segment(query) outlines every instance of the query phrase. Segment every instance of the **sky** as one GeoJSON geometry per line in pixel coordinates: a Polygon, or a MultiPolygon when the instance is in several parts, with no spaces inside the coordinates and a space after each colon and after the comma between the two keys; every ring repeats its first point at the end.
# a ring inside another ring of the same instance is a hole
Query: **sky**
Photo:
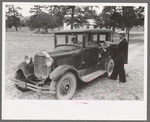
{"type": "Polygon", "coordinates": [[[141,6],[144,4],[140,3],[131,3],[133,4],[129,3],[86,3],[88,2],[84,3],[72,3],[74,2],[70,3],[72,2],[68,3],[62,2],[63,3],[59,2],[60,3],[56,2],[58,3],[48,2],[44,3],[46,2],[35,2],[37,3],[33,2],[28,2],[30,3],[26,2],[4,2],[3,4],[4,6],[8,4],[9,5],[14,5],[15,7],[18,6],[22,8],[22,10],[19,10],[20,14],[21,12],[24,17],[27,16],[29,16],[34,15],[29,12],[31,8],[35,5],[77,5],[92,6],[97,6],[100,8],[95,8],[96,12],[99,14],[102,12],[103,8],[103,6],[124,6],[122,5],[127,6],[141,6]]]}
{"type": "MultiPolygon", "coordinates": [[[[22,10],[19,10],[20,14],[21,12],[24,17],[26,16],[30,16],[33,15],[29,12],[31,8],[33,8],[34,5],[37,5],[37,2],[36,4],[34,3],[8,3],[15,6],[13,7],[17,7],[18,6],[22,8],[22,10]]],[[[98,4],[99,8],[95,8],[95,9],[97,13],[101,13],[101,12],[103,8],[104,7],[99,5],[98,4]]],[[[43,3],[42,5],[44,5],[43,3]]],[[[46,3],[45,5],[47,5],[46,3]]],[[[59,4],[60,4],[60,3],[59,2],[59,4]]],[[[40,5],[41,5],[41,4],[40,3],[40,5]]],[[[81,4],[80,3],[80,5],[81,5],[81,4]]],[[[96,5],[96,4],[95,3],[95,5],[96,5]]]]}
{"type": "MultiPolygon", "coordinates": [[[[20,4],[21,5],[17,5],[23,9],[18,12],[22,13],[23,16],[28,16],[33,15],[29,12],[32,7],[33,9],[33,5],[29,4],[28,5],[20,4]]],[[[15,6],[17,6],[16,4],[15,6]]]]}

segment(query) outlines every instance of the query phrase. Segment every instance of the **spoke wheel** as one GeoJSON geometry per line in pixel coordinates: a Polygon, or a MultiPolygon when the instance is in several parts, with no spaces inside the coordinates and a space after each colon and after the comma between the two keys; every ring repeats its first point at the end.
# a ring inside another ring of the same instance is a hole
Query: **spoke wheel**
{"type": "Polygon", "coordinates": [[[76,78],[73,73],[69,72],[67,73],[61,77],[59,81],[57,82],[56,87],[56,98],[60,100],[68,100],[72,99],[73,96],[76,90],[77,84],[76,78]]]}
{"type": "Polygon", "coordinates": [[[106,71],[107,69],[107,77],[110,77],[113,71],[114,66],[114,62],[112,58],[111,57],[108,61],[107,65],[106,69],[107,67],[106,71]]]}

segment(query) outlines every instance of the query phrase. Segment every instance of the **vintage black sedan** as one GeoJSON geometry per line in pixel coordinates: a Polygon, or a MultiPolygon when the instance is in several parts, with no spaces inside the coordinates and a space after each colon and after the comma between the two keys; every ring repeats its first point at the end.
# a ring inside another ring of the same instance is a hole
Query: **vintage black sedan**
{"type": "Polygon", "coordinates": [[[112,40],[112,31],[107,29],[89,29],[85,30],[66,30],[62,31],[54,32],[54,50],[43,50],[35,54],[36,55],[32,58],[28,56],[25,56],[25,60],[21,63],[17,67],[13,81],[17,89],[23,92],[30,90],[33,90],[39,92],[49,93],[56,94],[56,99],[63,100],[67,100],[72,99],[75,93],[77,86],[77,82],[89,82],[102,75],[105,74],[109,77],[113,71],[114,63],[113,59],[111,57],[111,53],[108,48],[112,40]]]}

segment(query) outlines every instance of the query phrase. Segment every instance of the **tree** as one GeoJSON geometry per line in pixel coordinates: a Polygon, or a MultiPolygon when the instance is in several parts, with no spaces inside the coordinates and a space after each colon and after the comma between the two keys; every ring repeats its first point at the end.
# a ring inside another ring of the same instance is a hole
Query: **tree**
{"type": "Polygon", "coordinates": [[[110,29],[112,26],[112,28],[115,33],[115,28],[119,26],[120,24],[120,19],[121,15],[118,11],[118,8],[115,6],[105,6],[102,12],[99,17],[103,18],[102,19],[101,21],[105,22],[104,25],[105,26],[107,27],[108,25],[110,29]]]}
{"type": "Polygon", "coordinates": [[[71,24],[71,29],[73,29],[74,18],[75,12],[75,7],[77,6],[67,6],[67,10],[66,8],[67,12],[69,12],[71,15],[71,22],[70,20],[71,24]]]}
{"type": "Polygon", "coordinates": [[[56,28],[57,26],[58,30],[60,30],[60,26],[64,25],[63,24],[63,17],[60,15],[54,15],[53,17],[52,15],[52,20],[56,28]]]}
{"type": "Polygon", "coordinates": [[[55,15],[59,13],[60,14],[64,16],[66,13],[66,6],[60,5],[48,5],[50,6],[45,6],[45,10],[47,10],[48,11],[50,15],[55,15]]]}
{"type": "Polygon", "coordinates": [[[12,15],[13,16],[9,16],[6,21],[6,24],[7,28],[11,28],[13,25],[15,27],[16,31],[18,31],[18,27],[21,25],[20,18],[17,17],[12,15]]]}
{"type": "Polygon", "coordinates": [[[73,26],[77,28],[79,28],[79,27],[84,25],[87,24],[87,19],[95,19],[96,13],[96,12],[97,11],[93,10],[93,6],[67,6],[66,9],[67,7],[66,11],[67,9],[67,14],[71,15],[71,17],[66,19],[65,21],[66,21],[68,25],[71,24],[71,29],[73,29],[73,26]]]}
{"type": "MultiPolygon", "coordinates": [[[[73,29],[73,27],[79,28],[77,27],[82,26],[86,23],[87,23],[86,19],[93,18],[94,18],[95,14],[96,16],[96,12],[97,11],[93,10],[93,6],[74,6],[73,5],[67,6],[59,5],[61,6],[57,5],[52,5],[50,6],[46,6],[45,9],[48,10],[49,14],[53,16],[55,25],[57,25],[58,29],[59,27],[59,26],[63,24],[63,19],[66,23],[67,21],[68,26],[69,24],[71,25],[71,29],[73,29]],[[70,15],[71,17],[65,19],[64,16],[66,15],[70,15]]],[[[94,6],[94,7],[98,7],[96,6],[94,6]]]]}
{"type": "MultiPolygon", "coordinates": [[[[60,30],[60,26],[64,25],[63,24],[64,16],[66,11],[65,10],[64,11],[65,7],[61,5],[47,5],[49,6],[46,5],[41,7],[43,8],[42,9],[46,11],[48,11],[49,15],[51,18],[51,19],[50,23],[53,23],[51,25],[52,29],[56,27],[58,27],[59,31],[60,30]]],[[[35,13],[39,13],[39,15],[42,11],[38,12],[35,13]]]]}
{"type": "Polygon", "coordinates": [[[38,5],[34,5],[34,7],[30,9],[29,13],[30,11],[30,13],[39,14],[44,11],[41,10],[46,7],[44,6],[38,5]]]}
{"type": "Polygon", "coordinates": [[[93,8],[95,7],[98,8],[98,6],[82,6],[77,10],[80,10],[80,11],[77,12],[80,13],[81,12],[84,16],[86,19],[93,19],[97,16],[96,12],[93,8]],[[81,11],[80,8],[84,9],[82,10],[84,11],[81,11]]]}
{"type": "Polygon", "coordinates": [[[126,32],[129,33],[130,29],[135,26],[138,26],[136,25],[137,19],[137,17],[133,6],[122,6],[121,9],[122,7],[121,15],[122,13],[121,23],[122,29],[123,31],[125,27],[126,28],[126,32]]]}
{"type": "Polygon", "coordinates": [[[6,5],[6,7],[8,10],[6,12],[6,18],[9,16],[13,16],[11,15],[18,17],[19,18],[23,17],[21,13],[18,12],[18,10],[22,10],[22,8],[18,6],[16,7],[13,6],[15,5],[6,5]]]}
{"type": "Polygon", "coordinates": [[[63,25],[64,16],[66,12],[65,10],[65,6],[59,5],[61,6],[54,5],[52,6],[47,6],[46,9],[50,8],[49,9],[50,16],[51,15],[53,18],[53,22],[56,27],[58,27],[59,31],[61,29],[59,27],[63,25]]]}
{"type": "Polygon", "coordinates": [[[136,10],[135,7],[131,6],[105,6],[102,12],[99,17],[101,17],[101,19],[98,19],[102,21],[102,20],[106,22],[104,23],[108,23],[104,25],[108,26],[106,25],[113,27],[113,29],[114,30],[115,30],[114,28],[117,27],[121,27],[123,31],[126,27],[127,32],[128,31],[134,26],[137,26],[143,24],[142,22],[144,17],[143,18],[143,13],[142,16],[138,13],[142,13],[144,10],[144,8],[142,7],[138,7],[136,10]]]}
{"type": "Polygon", "coordinates": [[[28,22],[30,30],[38,29],[37,33],[38,32],[39,32],[41,28],[44,28],[47,33],[47,26],[46,28],[47,22],[49,18],[48,13],[47,15],[44,11],[43,13],[43,8],[44,10],[45,6],[38,5],[34,5],[34,7],[30,9],[30,11],[28,12],[33,13],[35,14],[31,16],[29,21],[28,22]]]}
{"type": "Polygon", "coordinates": [[[132,27],[137,26],[141,23],[138,22],[137,14],[136,16],[135,8],[132,6],[121,6],[121,15],[122,13],[121,22],[122,29],[123,31],[126,27],[126,32],[128,35],[128,42],[129,40],[129,33],[132,27]]]}
{"type": "Polygon", "coordinates": [[[6,30],[7,32],[7,28],[11,28],[13,25],[15,27],[16,31],[18,31],[18,27],[19,27],[21,23],[20,22],[20,18],[23,17],[21,13],[20,13],[17,11],[23,9],[17,6],[18,7],[14,7],[14,5],[6,5],[6,7],[8,10],[6,12],[6,30]]]}
{"type": "Polygon", "coordinates": [[[126,33],[128,34],[128,41],[129,39],[129,33],[132,27],[142,25],[144,24],[144,7],[140,6],[137,8],[136,8],[133,6],[105,6],[100,16],[98,16],[102,18],[97,20],[101,21],[99,22],[100,24],[102,20],[103,22],[104,21],[106,26],[107,25],[114,27],[112,28],[116,27],[120,27],[122,30],[126,29],[126,33]]]}
{"type": "Polygon", "coordinates": [[[110,29],[112,25],[111,26],[111,22],[110,15],[108,14],[100,14],[96,17],[95,21],[96,19],[96,22],[97,26],[101,28],[104,27],[109,28],[110,29]]]}
{"type": "Polygon", "coordinates": [[[38,29],[38,33],[40,30],[40,29],[44,29],[46,33],[48,33],[48,29],[50,28],[53,29],[58,26],[56,25],[54,16],[48,14],[44,12],[39,13],[41,14],[36,14],[31,16],[29,22],[28,21],[29,25],[29,26],[31,30],[38,29]]]}
{"type": "Polygon", "coordinates": [[[145,8],[141,6],[138,6],[140,7],[135,8],[135,10],[137,18],[137,23],[135,24],[142,26],[144,25],[144,14],[145,16],[144,11],[145,8]]]}
{"type": "Polygon", "coordinates": [[[51,6],[47,6],[46,9],[48,9],[49,13],[52,15],[54,15],[55,24],[58,25],[62,25],[64,19],[64,15],[68,13],[69,14],[71,15],[71,19],[67,22],[70,24],[71,24],[71,29],[73,29],[73,25],[74,21],[75,10],[76,6],[60,6],[55,5],[51,6]],[[61,20],[63,21],[60,21],[61,20]]]}
{"type": "Polygon", "coordinates": [[[20,19],[21,23],[21,27],[28,27],[29,25],[28,24],[30,16],[25,16],[27,17],[24,17],[20,19]]]}
{"type": "Polygon", "coordinates": [[[59,28],[62,24],[63,26],[63,21],[65,12],[64,8],[66,7],[62,6],[59,6],[55,5],[51,6],[53,5],[47,6],[48,5],[43,6],[35,5],[34,8],[31,8],[30,12],[35,14],[31,17],[29,22],[28,22],[30,26],[30,29],[35,29],[36,27],[39,31],[41,28],[45,29],[46,33],[48,28],[55,29],[53,28],[58,27],[59,31],[61,29],[59,28]],[[46,13],[42,11],[46,10],[50,13],[46,13]]]}

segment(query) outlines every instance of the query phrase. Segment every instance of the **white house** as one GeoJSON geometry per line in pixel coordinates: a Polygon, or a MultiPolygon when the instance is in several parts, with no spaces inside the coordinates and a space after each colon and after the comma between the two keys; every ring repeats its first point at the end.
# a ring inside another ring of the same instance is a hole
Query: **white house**
{"type": "MultiPolygon", "coordinates": [[[[87,19],[88,23],[89,24],[87,24],[82,27],[78,28],[73,27],[73,29],[82,29],[80,28],[85,29],[89,28],[90,29],[95,28],[93,27],[97,24],[96,23],[94,19],[87,19]]],[[[71,29],[71,25],[67,25],[66,21],[65,23],[64,21],[63,26],[64,30],[70,30],[71,29]]],[[[66,15],[65,18],[71,18],[71,15],[66,15]]],[[[76,17],[76,16],[77,15],[73,16],[76,17]]]]}

